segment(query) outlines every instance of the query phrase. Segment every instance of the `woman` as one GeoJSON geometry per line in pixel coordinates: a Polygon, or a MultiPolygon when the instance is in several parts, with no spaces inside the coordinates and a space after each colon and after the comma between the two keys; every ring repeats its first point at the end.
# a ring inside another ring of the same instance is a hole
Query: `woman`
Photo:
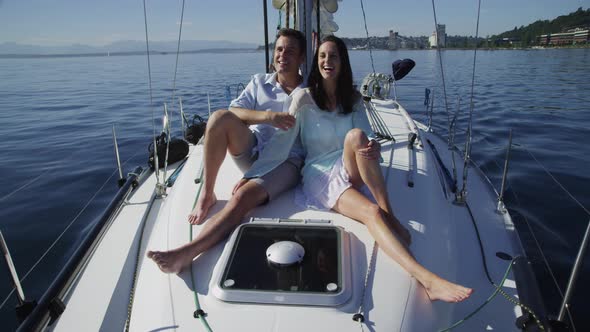
{"type": "Polygon", "coordinates": [[[380,153],[380,146],[376,141],[370,140],[365,133],[371,132],[367,117],[358,95],[353,86],[352,72],[346,47],[342,40],[332,35],[323,39],[314,57],[313,66],[308,79],[308,87],[294,94],[289,110],[292,114],[296,113],[297,121],[295,127],[289,131],[276,134],[250,171],[245,174],[245,178],[255,178],[267,173],[288,157],[289,150],[284,147],[294,147],[294,151],[302,151],[305,162],[302,172],[303,193],[306,205],[322,209],[331,209],[365,224],[381,249],[403,267],[424,286],[430,299],[451,302],[459,302],[469,297],[473,290],[447,281],[427,270],[416,261],[396,235],[409,245],[410,235],[393,214],[378,160],[380,153]],[[361,189],[366,185],[375,199],[376,204],[362,194],[361,189]]]}

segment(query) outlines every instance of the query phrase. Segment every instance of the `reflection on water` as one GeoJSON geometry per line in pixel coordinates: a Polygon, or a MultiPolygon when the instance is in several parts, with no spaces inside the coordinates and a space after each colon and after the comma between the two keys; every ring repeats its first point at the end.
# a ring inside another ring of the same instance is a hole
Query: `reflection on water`
{"type": "MultiPolygon", "coordinates": [[[[122,160],[130,159],[125,168],[128,172],[137,164],[146,165],[148,140],[152,132],[152,112],[156,114],[159,129],[163,102],[169,103],[173,128],[179,128],[178,105],[170,102],[175,55],[151,57],[155,108],[150,108],[145,57],[133,56],[0,60],[0,152],[0,226],[13,254],[17,270],[24,275],[115,169],[111,138],[111,126],[116,123],[122,160]],[[33,183],[13,194],[9,195],[33,179],[33,183]]],[[[507,202],[510,207],[528,253],[532,259],[551,311],[555,313],[560,300],[534,241],[540,242],[558,281],[563,289],[589,217],[584,210],[575,204],[530,157],[529,150],[584,206],[590,206],[589,175],[584,172],[590,162],[590,149],[586,142],[590,134],[589,124],[590,86],[590,49],[558,50],[496,51],[478,51],[475,83],[473,156],[499,188],[509,128],[513,129],[515,147],[510,165],[507,202]],[[534,233],[533,238],[525,219],[534,233]]],[[[426,123],[423,101],[425,87],[433,88],[436,101],[434,116],[436,130],[442,134],[447,132],[447,109],[453,113],[457,107],[457,97],[461,97],[456,140],[461,147],[465,136],[473,60],[473,52],[453,50],[442,52],[447,92],[447,108],[442,97],[436,50],[373,51],[377,72],[390,73],[392,60],[411,57],[416,63],[415,69],[398,84],[398,99],[417,120],[426,123]]],[[[225,85],[248,82],[250,75],[265,68],[262,53],[181,54],[176,96],[181,97],[186,112],[207,115],[207,93],[210,93],[212,110],[227,107],[225,85]]],[[[59,244],[24,282],[25,294],[31,298],[39,298],[73,247],[116,190],[114,179],[89,206],[59,244]]],[[[356,82],[372,71],[368,51],[352,51],[350,54],[356,82]]],[[[580,283],[573,305],[578,331],[590,328],[589,320],[582,313],[582,294],[590,294],[590,286],[580,283]]],[[[0,314],[8,329],[13,325],[13,306],[15,298],[0,314]]],[[[2,299],[9,291],[8,273],[0,269],[0,295],[2,299]]],[[[590,261],[587,257],[581,281],[590,278],[590,261]]]]}

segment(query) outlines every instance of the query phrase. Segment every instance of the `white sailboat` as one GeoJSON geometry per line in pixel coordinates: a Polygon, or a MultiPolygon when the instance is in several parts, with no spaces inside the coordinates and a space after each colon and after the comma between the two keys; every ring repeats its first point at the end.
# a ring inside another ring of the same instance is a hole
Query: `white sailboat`
{"type": "MultiPolygon", "coordinates": [[[[414,121],[397,99],[389,97],[390,77],[386,75],[370,75],[362,84],[366,108],[375,131],[382,135],[382,167],[394,211],[399,219],[412,233],[411,251],[419,262],[440,276],[468,286],[476,290],[468,300],[457,304],[430,301],[422,286],[394,261],[379,250],[365,226],[337,213],[302,208],[294,204],[294,190],[284,193],[275,200],[252,211],[228,239],[195,259],[191,266],[177,275],[162,273],[154,262],[145,257],[148,249],[171,250],[190,241],[202,230],[203,225],[190,226],[186,220],[200,194],[202,170],[203,144],[191,145],[186,160],[169,166],[166,171],[139,170],[128,177],[101,221],[48,292],[20,326],[20,330],[89,331],[131,330],[136,331],[327,331],[440,331],[451,327],[458,331],[518,331],[516,320],[523,329],[540,329],[547,324],[532,274],[511,218],[486,176],[472,162],[454,163],[456,151],[427,125],[414,121]],[[270,263],[266,253],[276,241],[286,239],[299,244],[304,252],[293,266],[270,263]],[[162,181],[160,174],[174,174],[175,181],[162,181]],[[502,294],[490,301],[490,295],[502,294]]],[[[209,214],[214,214],[231,195],[232,187],[243,176],[231,158],[226,158],[214,188],[218,201],[209,214]]],[[[312,16],[298,12],[298,27],[311,32],[312,16]]],[[[298,0],[295,9],[312,8],[313,0],[298,0]]]]}

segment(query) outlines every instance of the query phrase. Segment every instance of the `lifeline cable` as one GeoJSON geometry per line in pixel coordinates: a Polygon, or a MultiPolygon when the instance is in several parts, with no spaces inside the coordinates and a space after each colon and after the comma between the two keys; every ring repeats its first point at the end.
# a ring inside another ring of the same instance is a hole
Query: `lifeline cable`
{"type": "MultiPolygon", "coordinates": [[[[19,281],[22,283],[38,265],[59,241],[64,235],[67,231],[78,219],[90,204],[102,190],[106,185],[117,173],[119,169],[115,169],[113,172],[101,186],[78,213],[70,222],[41,256],[33,265],[23,276],[19,281]]],[[[14,292],[15,288],[13,287],[0,305],[0,310],[2,309],[14,292]]],[[[142,150],[138,150],[138,151],[124,162],[122,166],[126,164],[142,150]]]]}
{"type": "MultiPolygon", "coordinates": [[[[542,261],[550,276],[554,284],[562,299],[564,298],[564,294],[558,283],[555,275],[540,245],[540,243],[535,234],[526,215],[521,215],[525,223],[541,257],[542,261]]],[[[571,197],[574,196],[560,183],[551,174],[534,156],[525,145],[519,144],[516,146],[522,146],[524,151],[530,154],[535,161],[552,179],[560,187],[571,197]]],[[[517,194],[516,190],[511,190],[518,207],[523,207],[518,194],[517,194]]],[[[576,331],[571,313],[568,307],[567,309],[568,316],[573,330],[576,331]]],[[[493,145],[486,137],[482,136],[482,141],[493,147],[493,145]]],[[[469,160],[478,168],[482,170],[482,167],[472,159],[469,160]]],[[[492,160],[498,169],[503,169],[496,160],[492,160]]],[[[574,200],[583,210],[585,207],[575,199],[574,200]]],[[[506,178],[510,187],[515,188],[511,184],[510,178],[506,178]]]]}
{"type": "Polygon", "coordinates": [[[525,305],[521,303],[516,299],[503,291],[501,288],[506,280],[514,262],[516,258],[513,258],[510,263],[499,285],[492,284],[495,288],[494,292],[478,307],[473,311],[463,318],[459,320],[449,327],[438,332],[444,332],[449,331],[457,327],[465,322],[477,313],[487,305],[492,299],[496,297],[498,293],[504,296],[507,300],[515,305],[519,306],[524,309],[532,315],[537,325],[541,331],[545,331],[545,329],[538,318],[530,308],[525,305]]]}
{"type": "Polygon", "coordinates": [[[29,185],[33,183],[45,174],[52,169],[54,169],[58,167],[56,166],[54,167],[48,168],[46,169],[41,173],[37,176],[33,178],[23,185],[9,193],[4,196],[5,197],[0,198],[0,202],[1,202],[7,199],[13,195],[29,186],[29,185]]]}
{"type": "MultiPolygon", "coordinates": [[[[494,283],[489,273],[487,265],[487,261],[484,250],[483,245],[477,225],[474,216],[468,203],[464,202],[475,230],[479,246],[485,273],[490,283],[506,298],[511,302],[519,306],[526,311],[532,315],[536,323],[542,331],[545,331],[544,327],[534,312],[527,306],[514,299],[509,295],[499,288],[503,285],[504,279],[499,286],[494,283]]],[[[506,273],[508,273],[510,269],[510,266],[508,270],[506,273]]]]}

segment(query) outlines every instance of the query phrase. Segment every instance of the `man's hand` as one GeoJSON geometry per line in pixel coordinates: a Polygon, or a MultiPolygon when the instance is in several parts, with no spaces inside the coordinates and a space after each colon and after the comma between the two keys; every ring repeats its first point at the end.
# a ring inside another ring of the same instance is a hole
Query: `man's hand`
{"type": "Polygon", "coordinates": [[[295,125],[296,121],[295,117],[285,112],[279,112],[267,111],[267,123],[273,126],[282,130],[287,130],[291,128],[295,125]]]}
{"type": "Polygon", "coordinates": [[[358,151],[359,155],[366,159],[373,160],[377,160],[380,156],[381,148],[380,143],[374,140],[370,140],[366,148],[360,149],[358,151]]]}

